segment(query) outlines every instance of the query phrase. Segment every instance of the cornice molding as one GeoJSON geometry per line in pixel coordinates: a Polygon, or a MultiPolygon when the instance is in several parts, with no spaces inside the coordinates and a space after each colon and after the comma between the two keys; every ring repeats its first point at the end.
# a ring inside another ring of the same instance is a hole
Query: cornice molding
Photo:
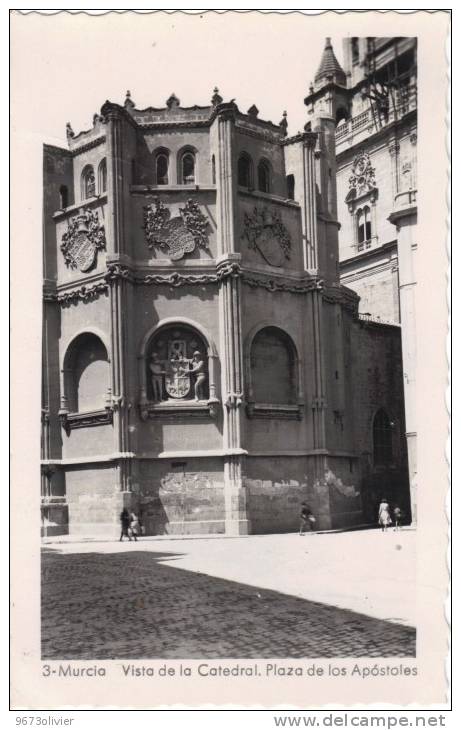
{"type": "Polygon", "coordinates": [[[96,138],[97,139],[92,140],[85,144],[80,147],[70,150],[70,154],[72,158],[73,158],[79,155],[103,144],[106,142],[106,134],[101,136],[96,138]]]}

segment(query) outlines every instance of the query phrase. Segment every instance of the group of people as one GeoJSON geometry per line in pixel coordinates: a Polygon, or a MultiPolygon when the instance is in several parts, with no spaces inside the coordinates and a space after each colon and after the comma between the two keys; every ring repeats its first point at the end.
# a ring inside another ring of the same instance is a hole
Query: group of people
{"type": "MultiPolygon", "coordinates": [[[[378,513],[378,524],[384,532],[394,523],[394,530],[399,530],[401,526],[403,515],[402,511],[399,506],[395,505],[392,510],[387,499],[383,497],[380,503],[378,513]]],[[[307,503],[303,502],[301,506],[300,519],[300,525],[299,536],[305,535],[306,529],[313,532],[316,519],[307,503]]]]}
{"type": "Polygon", "coordinates": [[[387,529],[387,528],[394,524],[394,530],[400,529],[403,515],[402,511],[398,505],[395,505],[392,510],[388,501],[384,496],[380,503],[378,513],[378,523],[384,533],[387,529]]]}
{"type": "Polygon", "coordinates": [[[137,516],[133,510],[130,514],[126,508],[124,508],[120,515],[121,530],[120,541],[123,541],[123,537],[128,537],[129,541],[133,539],[137,542],[137,537],[141,534],[142,530],[141,524],[137,516]]]}

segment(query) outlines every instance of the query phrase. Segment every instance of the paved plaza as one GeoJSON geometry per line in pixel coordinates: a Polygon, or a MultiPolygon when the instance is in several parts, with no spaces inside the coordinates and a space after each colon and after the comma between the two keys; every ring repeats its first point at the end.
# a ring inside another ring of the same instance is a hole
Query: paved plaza
{"type": "Polygon", "coordinates": [[[144,537],[137,542],[84,541],[79,543],[62,537],[44,540],[42,559],[42,655],[48,659],[96,659],[328,657],[410,657],[415,655],[417,596],[415,580],[415,555],[416,533],[409,530],[384,534],[375,530],[332,534],[271,535],[230,538],[157,539],[144,537]]]}

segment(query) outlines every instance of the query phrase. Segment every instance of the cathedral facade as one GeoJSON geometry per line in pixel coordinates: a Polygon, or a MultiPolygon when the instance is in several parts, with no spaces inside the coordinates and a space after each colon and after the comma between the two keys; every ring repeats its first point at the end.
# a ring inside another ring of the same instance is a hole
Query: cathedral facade
{"type": "Polygon", "coordinates": [[[44,147],[44,303],[42,425],[42,521],[44,534],[117,535],[122,507],[136,510],[147,534],[248,534],[296,530],[302,500],[309,503],[321,530],[375,523],[377,504],[383,495],[410,514],[405,435],[401,338],[399,326],[374,322],[359,314],[359,296],[340,281],[336,171],[337,122],[330,105],[331,68],[322,69],[315,98],[306,98],[309,116],[304,132],[288,137],[286,114],[278,125],[261,119],[255,104],[243,114],[234,101],[225,102],[216,88],[208,106],[183,107],[174,93],[162,108],[137,109],[128,92],[124,104],[105,102],[89,130],[78,134],[67,128],[68,148],[44,147]]]}

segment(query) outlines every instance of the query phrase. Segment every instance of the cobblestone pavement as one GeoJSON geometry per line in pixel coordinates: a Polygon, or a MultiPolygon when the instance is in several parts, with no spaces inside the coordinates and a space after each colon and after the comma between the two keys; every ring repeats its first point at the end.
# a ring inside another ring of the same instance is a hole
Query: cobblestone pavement
{"type": "Polygon", "coordinates": [[[415,655],[415,629],[348,610],[305,599],[174,567],[171,563],[182,558],[180,542],[175,544],[176,553],[163,551],[161,546],[147,551],[137,546],[128,552],[62,552],[45,547],[42,556],[42,655],[44,659],[80,659],[229,658],[399,657],[415,655]]]}

